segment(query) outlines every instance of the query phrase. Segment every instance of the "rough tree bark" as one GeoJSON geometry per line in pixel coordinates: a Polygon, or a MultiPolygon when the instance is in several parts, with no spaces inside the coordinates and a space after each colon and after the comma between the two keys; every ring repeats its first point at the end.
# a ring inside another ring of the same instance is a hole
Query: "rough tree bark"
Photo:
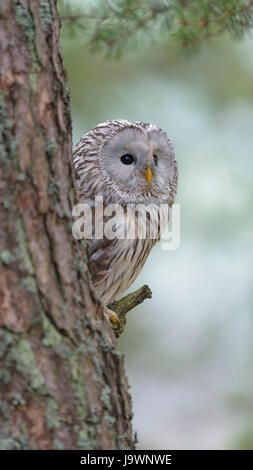
{"type": "Polygon", "coordinates": [[[99,303],[93,294],[84,258],[85,251],[71,236],[71,208],[75,199],[71,173],[71,123],[68,93],[59,45],[59,21],[55,0],[3,0],[0,11],[0,247],[0,449],[134,449],[131,424],[131,403],[122,357],[115,348],[115,338],[109,326],[103,320],[99,303]]]}

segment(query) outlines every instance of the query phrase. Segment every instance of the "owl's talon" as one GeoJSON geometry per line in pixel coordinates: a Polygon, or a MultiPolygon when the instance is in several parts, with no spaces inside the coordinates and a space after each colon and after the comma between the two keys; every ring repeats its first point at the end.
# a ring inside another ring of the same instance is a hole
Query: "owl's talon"
{"type": "Polygon", "coordinates": [[[116,314],[112,314],[110,317],[110,322],[114,324],[113,325],[117,326],[119,324],[119,320],[117,315],[116,314]]]}
{"type": "Polygon", "coordinates": [[[104,315],[107,320],[110,324],[114,331],[116,335],[117,336],[118,336],[117,332],[118,332],[121,326],[120,323],[120,321],[117,315],[114,311],[107,307],[104,307],[104,315]]]}

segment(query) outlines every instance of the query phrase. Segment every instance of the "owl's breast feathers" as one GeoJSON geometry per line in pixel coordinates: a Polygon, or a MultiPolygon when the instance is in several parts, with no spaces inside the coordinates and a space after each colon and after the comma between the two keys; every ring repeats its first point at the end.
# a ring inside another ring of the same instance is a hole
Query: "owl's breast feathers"
{"type": "MultiPolygon", "coordinates": [[[[118,216],[113,216],[113,222],[110,216],[103,216],[103,231],[106,231],[106,224],[110,222],[109,227],[112,227],[115,234],[114,238],[107,238],[104,233],[103,238],[97,239],[94,237],[88,241],[89,246],[90,264],[90,269],[93,282],[96,289],[100,295],[104,304],[107,305],[115,299],[115,296],[127,290],[134,281],[140,272],[152,248],[159,239],[167,224],[168,208],[164,205],[161,212],[159,206],[154,205],[147,211],[136,211],[134,206],[124,208],[123,212],[118,216]]],[[[93,226],[93,236],[95,233],[95,223],[93,226]]],[[[99,222],[99,216],[97,215],[96,222],[99,222]]]]}

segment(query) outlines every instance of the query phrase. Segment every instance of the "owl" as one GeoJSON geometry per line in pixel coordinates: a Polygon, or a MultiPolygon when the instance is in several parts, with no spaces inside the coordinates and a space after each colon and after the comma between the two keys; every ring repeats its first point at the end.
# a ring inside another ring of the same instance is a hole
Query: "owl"
{"type": "Polygon", "coordinates": [[[174,201],[177,189],[178,171],[174,153],[171,143],[165,132],[159,126],[148,123],[123,120],[109,120],[96,126],[84,135],[76,145],[73,154],[73,163],[79,202],[87,204],[92,211],[96,222],[100,221],[103,229],[112,217],[113,221],[110,226],[115,234],[109,237],[103,232],[97,237],[94,230],[95,222],[92,218],[92,235],[87,239],[89,255],[89,266],[93,284],[103,304],[105,316],[113,325],[117,325],[117,315],[108,307],[117,296],[129,288],[140,272],[152,248],[160,238],[162,231],[166,228],[162,222],[160,207],[170,209],[174,201]],[[102,209],[96,211],[97,207],[96,202],[99,197],[102,201],[102,209]],[[120,206],[120,211],[113,217],[113,209],[120,206]],[[137,211],[137,207],[143,209],[137,211]]]}

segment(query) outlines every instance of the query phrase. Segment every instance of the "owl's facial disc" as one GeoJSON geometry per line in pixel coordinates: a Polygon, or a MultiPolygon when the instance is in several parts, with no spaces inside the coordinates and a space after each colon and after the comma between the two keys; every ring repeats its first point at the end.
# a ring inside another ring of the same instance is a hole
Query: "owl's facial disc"
{"type": "Polygon", "coordinates": [[[122,191],[135,193],[138,200],[138,195],[155,194],[168,189],[170,172],[171,160],[170,149],[166,137],[158,131],[148,132],[142,132],[129,127],[114,135],[103,147],[101,153],[101,163],[107,175],[114,184],[122,191]]]}

